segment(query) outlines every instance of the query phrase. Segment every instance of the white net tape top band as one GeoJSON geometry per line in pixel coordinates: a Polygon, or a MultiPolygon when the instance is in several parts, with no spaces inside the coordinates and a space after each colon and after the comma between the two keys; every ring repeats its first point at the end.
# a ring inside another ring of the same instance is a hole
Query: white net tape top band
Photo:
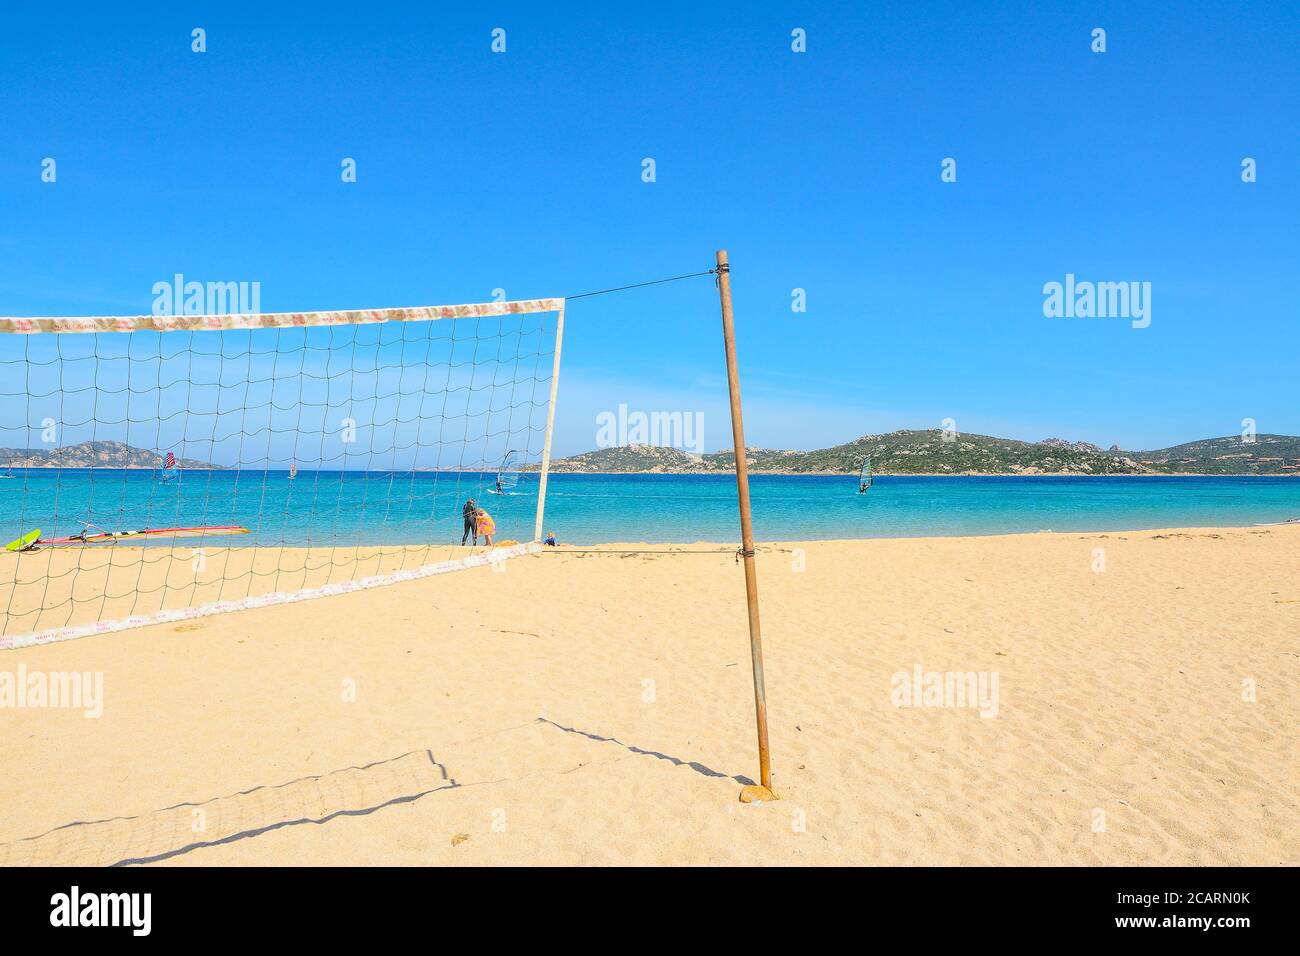
{"type": "Polygon", "coordinates": [[[126,317],[0,317],[0,333],[28,334],[54,332],[64,333],[129,332],[138,330],[167,331],[277,328],[380,323],[394,321],[403,322],[559,311],[565,306],[563,297],[486,303],[366,310],[208,315],[145,315],[126,317]]]}

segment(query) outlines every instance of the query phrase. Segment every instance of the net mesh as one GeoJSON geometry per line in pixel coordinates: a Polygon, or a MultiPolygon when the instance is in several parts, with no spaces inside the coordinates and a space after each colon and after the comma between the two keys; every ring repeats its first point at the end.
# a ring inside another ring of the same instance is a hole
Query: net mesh
{"type": "Polygon", "coordinates": [[[488,545],[500,546],[491,557],[527,551],[540,512],[562,299],[420,309],[245,316],[113,319],[0,319],[0,527],[15,550],[0,552],[0,648],[289,599],[301,599],[483,563],[488,545]],[[533,470],[506,496],[489,496],[508,451],[533,470]]]}

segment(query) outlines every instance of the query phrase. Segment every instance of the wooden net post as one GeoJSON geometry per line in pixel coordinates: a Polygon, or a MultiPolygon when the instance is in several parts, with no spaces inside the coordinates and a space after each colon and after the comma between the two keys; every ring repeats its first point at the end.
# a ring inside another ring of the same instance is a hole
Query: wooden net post
{"type": "Polygon", "coordinates": [[[725,249],[716,252],[716,268],[721,307],[730,400],[731,419],[736,460],[736,471],[742,538],[741,556],[744,562],[760,768],[760,785],[743,787],[740,799],[744,802],[778,799],[772,789],[768,729],[754,545],[737,359],[736,355],[728,257],[725,249]]]}

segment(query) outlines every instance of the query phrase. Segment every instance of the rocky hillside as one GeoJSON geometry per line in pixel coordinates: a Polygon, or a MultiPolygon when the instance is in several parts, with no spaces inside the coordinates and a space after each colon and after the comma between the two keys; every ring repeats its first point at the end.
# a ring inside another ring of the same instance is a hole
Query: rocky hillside
{"type": "MultiPolygon", "coordinates": [[[[1300,474],[1300,438],[1260,434],[1254,444],[1243,444],[1239,437],[1213,439],[1152,451],[1124,451],[1114,446],[1107,452],[1092,443],[1051,439],[1029,442],[963,433],[947,438],[941,430],[901,430],[882,435],[866,435],[847,443],[809,452],[752,448],[746,451],[752,473],[809,474],[850,474],[858,472],[864,457],[870,454],[875,472],[882,474],[1026,475],[1043,474],[1100,475],[1167,474],[1300,474]]],[[[726,451],[700,455],[669,448],[635,445],[603,449],[551,462],[555,472],[620,473],[720,473],[734,470],[734,452],[726,451]]]]}
{"type": "MultiPolygon", "coordinates": [[[[1125,456],[1095,451],[1061,442],[1032,443],[972,434],[947,435],[939,429],[920,431],[901,430],[882,435],[866,435],[848,443],[784,458],[774,470],[802,473],[852,473],[859,469],[864,456],[870,455],[874,470],[882,474],[1137,474],[1144,470],[1137,462],[1125,456]]],[[[755,463],[758,468],[777,463],[769,459],[755,463]]]]}
{"type": "MultiPolygon", "coordinates": [[[[606,448],[567,458],[551,460],[551,470],[557,472],[586,473],[679,473],[706,472],[712,470],[705,461],[703,456],[671,448],[646,445],[631,445],[606,448]]],[[[535,463],[527,466],[526,470],[537,470],[539,466],[535,463]]]]}
{"type": "MultiPolygon", "coordinates": [[[[0,449],[0,467],[33,468],[109,468],[152,469],[162,467],[164,454],[133,447],[117,441],[88,441],[60,448],[46,449],[0,449]]],[[[178,464],[183,469],[216,469],[222,467],[191,459],[177,458],[178,464]]]]}
{"type": "Polygon", "coordinates": [[[1145,466],[1162,473],[1191,473],[1213,475],[1256,474],[1300,474],[1300,437],[1268,434],[1259,434],[1252,443],[1245,443],[1240,435],[1196,441],[1158,450],[1123,452],[1145,466]]]}

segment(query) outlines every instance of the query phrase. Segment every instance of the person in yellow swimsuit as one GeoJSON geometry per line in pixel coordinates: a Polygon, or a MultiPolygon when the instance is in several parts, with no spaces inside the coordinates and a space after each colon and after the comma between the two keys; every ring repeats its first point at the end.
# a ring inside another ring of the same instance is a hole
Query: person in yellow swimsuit
{"type": "Polygon", "coordinates": [[[492,546],[495,532],[495,524],[492,518],[484,509],[480,508],[477,512],[477,535],[483,537],[487,546],[492,546]]]}

